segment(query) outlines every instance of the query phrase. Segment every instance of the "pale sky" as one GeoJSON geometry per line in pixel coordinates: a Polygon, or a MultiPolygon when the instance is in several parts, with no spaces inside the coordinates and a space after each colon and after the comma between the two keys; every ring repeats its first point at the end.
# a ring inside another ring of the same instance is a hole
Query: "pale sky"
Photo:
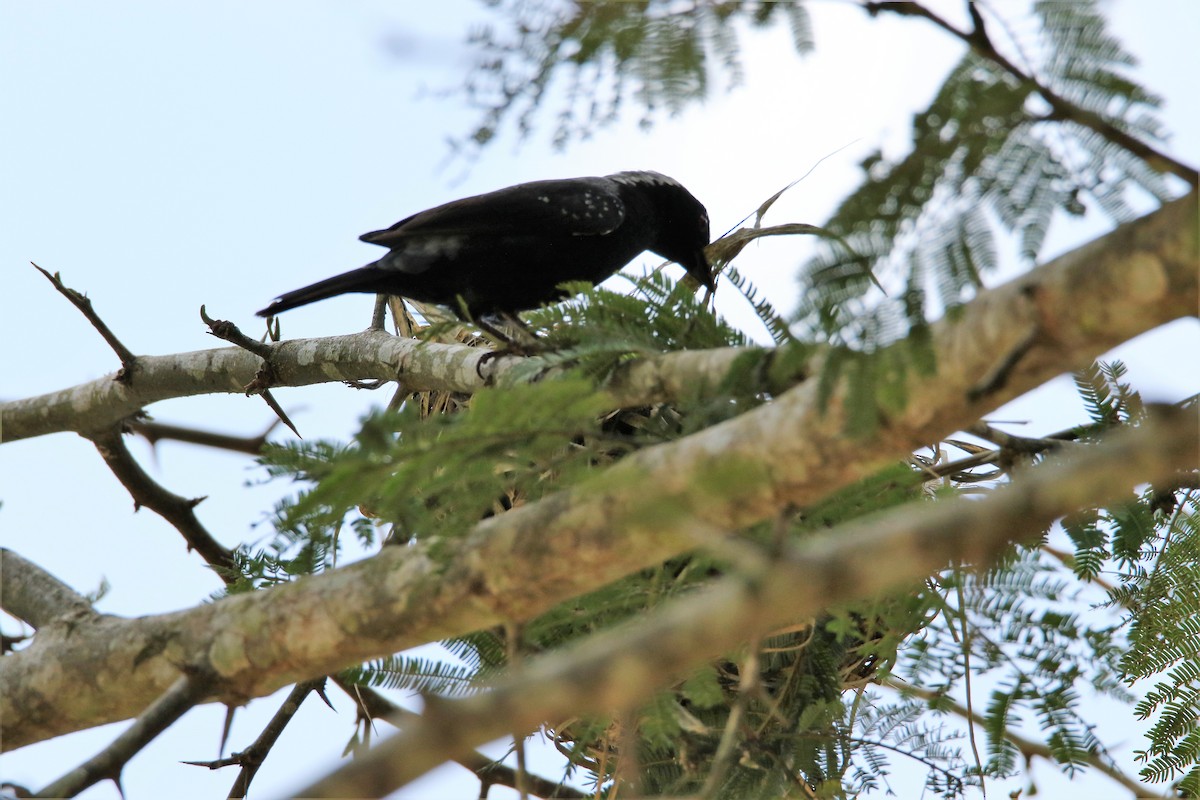
{"type": "MultiPolygon", "coordinates": [[[[31,396],[98,378],[119,366],[104,342],[31,266],[33,260],[90,296],[111,328],[137,354],[161,354],[224,346],[207,334],[197,309],[257,331],[253,311],[285,291],[367,262],[380,252],[356,237],[437,203],[527,180],[650,168],[678,178],[708,206],[715,234],[728,229],[776,190],[828,158],[776,205],[766,221],[821,223],[858,180],[857,161],[878,146],[897,154],[906,144],[911,114],[928,100],[962,50],[919,20],[869,19],[848,2],[813,2],[816,54],[799,61],[782,27],[745,37],[746,83],[644,133],[631,121],[555,153],[545,126],[523,145],[505,136],[473,163],[449,161],[445,138],[463,134],[475,119],[458,96],[439,91],[460,83],[470,62],[465,33],[487,14],[480,3],[317,2],[17,2],[0,2],[0,277],[0,399],[31,396]]],[[[151,512],[132,513],[132,502],[84,439],[63,434],[0,446],[0,540],[83,592],[112,585],[97,607],[110,614],[141,615],[191,607],[221,587],[170,527],[151,512]]],[[[1115,32],[1143,62],[1136,77],[1167,99],[1163,113],[1177,158],[1200,165],[1200,120],[1194,97],[1200,12],[1190,0],[1111,3],[1115,32]]],[[[272,483],[245,457],[166,442],[156,450],[130,442],[146,468],[172,492],[208,498],[197,511],[226,546],[270,536],[262,522],[289,486],[272,483]]],[[[126,797],[212,798],[228,791],[235,771],[206,772],[178,761],[215,758],[224,708],[198,707],[135,759],[125,774],[126,797]]],[[[254,782],[254,797],[277,797],[334,768],[352,728],[353,710],[331,689],[339,713],[308,702],[254,782]]],[[[1199,391],[1200,326],[1190,319],[1118,353],[1129,362],[1131,379],[1154,399],[1175,400],[1199,391]]],[[[348,437],[365,411],[390,397],[333,385],[275,392],[307,438],[348,437]]],[[[126,723],[119,723],[0,755],[0,777],[38,788],[106,745],[126,723]]],[[[156,419],[235,433],[257,434],[273,417],[261,400],[232,394],[159,403],[150,409],[156,419]]],[[[812,249],[809,240],[790,239],[753,246],[737,264],[782,309],[794,302],[796,267],[812,249]]],[[[366,327],[372,299],[359,294],[292,312],[283,319],[288,338],[338,334],[366,327]]],[[[1003,411],[1006,418],[1036,418],[1022,433],[1034,435],[1081,421],[1082,410],[1069,387],[1028,398],[1003,411]]],[[[396,796],[473,796],[475,778],[451,766],[396,796]]],[[[1044,251],[1047,258],[1109,229],[1108,221],[1093,215],[1084,223],[1056,223],[1044,251]]],[[[230,748],[245,748],[278,705],[278,696],[253,702],[236,717],[230,748]]],[[[757,334],[754,320],[727,287],[717,307],[757,334]]],[[[1043,764],[1035,771],[1044,792],[1062,780],[1043,764]]],[[[1120,752],[1131,773],[1130,751],[1142,744],[1132,735],[1120,752]]],[[[116,798],[113,787],[101,785],[84,797],[116,798]]],[[[1091,777],[1086,785],[1111,795],[1114,784],[1091,777]]],[[[991,787],[998,796],[1024,785],[1015,780],[991,787]]]]}

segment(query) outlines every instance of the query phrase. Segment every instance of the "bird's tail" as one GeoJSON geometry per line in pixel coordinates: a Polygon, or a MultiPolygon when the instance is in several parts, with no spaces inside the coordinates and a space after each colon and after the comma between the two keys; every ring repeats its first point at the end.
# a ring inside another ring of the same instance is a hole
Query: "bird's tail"
{"type": "Polygon", "coordinates": [[[345,293],[377,293],[379,289],[380,270],[374,263],[364,267],[341,274],[284,294],[275,299],[269,306],[257,312],[258,317],[266,317],[273,316],[288,310],[345,293]]]}

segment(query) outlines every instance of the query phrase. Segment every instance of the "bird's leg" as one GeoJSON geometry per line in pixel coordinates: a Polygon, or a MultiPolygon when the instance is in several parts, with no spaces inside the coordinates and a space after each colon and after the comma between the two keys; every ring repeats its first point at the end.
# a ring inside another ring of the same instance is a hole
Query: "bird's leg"
{"type": "Polygon", "coordinates": [[[494,314],[484,315],[473,321],[478,327],[503,346],[497,354],[533,355],[543,349],[541,342],[527,324],[516,315],[510,312],[498,312],[494,314]]]}
{"type": "Polygon", "coordinates": [[[509,312],[499,312],[493,315],[486,315],[472,321],[478,327],[497,342],[500,346],[483,355],[476,366],[478,374],[482,377],[482,369],[488,362],[500,357],[510,355],[531,356],[543,351],[545,347],[535,334],[519,317],[509,312]]]}

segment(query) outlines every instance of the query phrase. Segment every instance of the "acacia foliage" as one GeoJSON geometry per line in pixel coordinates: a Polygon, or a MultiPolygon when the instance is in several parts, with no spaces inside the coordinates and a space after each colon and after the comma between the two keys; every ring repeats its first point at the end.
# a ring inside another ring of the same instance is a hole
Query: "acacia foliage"
{"type": "MultiPolygon", "coordinates": [[[[987,776],[1011,776],[1024,765],[1017,730],[1033,731],[1066,772],[1112,764],[1085,698],[1096,692],[1130,702],[1141,680],[1155,684],[1131,713],[1155,722],[1142,758],[1148,782],[1182,779],[1182,790],[1197,790],[1197,661],[1196,490],[1185,479],[1112,507],[1080,510],[1062,528],[1074,551],[1064,560],[1047,548],[1014,549],[1005,562],[983,573],[954,564],[909,591],[840,608],[771,635],[700,669],[630,715],[547,722],[546,733],[597,786],[612,786],[633,743],[646,793],[773,797],[794,792],[831,798],[887,787],[897,757],[923,765],[932,790],[953,797],[987,776]],[[984,735],[982,747],[970,746],[940,712],[970,695],[984,735]],[[731,718],[741,719],[732,760],[720,753],[731,718]],[[920,687],[920,697],[880,686],[920,687]],[[1089,612],[1098,595],[1110,614],[1089,612]]],[[[824,353],[823,386],[850,385],[849,432],[867,442],[879,419],[908,400],[896,391],[912,369],[937,380],[925,339],[930,315],[951,312],[984,285],[1010,232],[1021,258],[1036,259],[1054,215],[1102,211],[1118,222],[1128,219],[1131,191],[1166,199],[1171,188],[1154,168],[1080,117],[1092,113],[1114,130],[1157,145],[1164,135],[1152,112],[1158,100],[1127,74],[1134,61],[1108,32],[1093,3],[1036,3],[1039,34],[1023,48],[1029,73],[1018,77],[977,48],[967,52],[913,123],[910,152],[863,161],[863,182],[825,224],[830,240],[801,271],[802,302],[788,319],[736,273],[730,281],[750,298],[780,348],[824,353]],[[1075,117],[1048,108],[1046,90],[1074,106],[1075,117]],[[873,289],[872,274],[903,290],[886,299],[873,289]]],[[[746,336],[699,306],[690,290],[657,273],[637,279],[632,295],[583,287],[575,300],[528,316],[570,377],[515,388],[491,389],[450,404],[411,400],[401,411],[370,415],[353,443],[299,443],[267,454],[272,472],[301,482],[300,493],[277,509],[278,537],[265,548],[239,554],[248,587],[330,567],[348,529],[367,547],[458,538],[476,521],[582,481],[633,450],[685,436],[773,399],[736,375],[715,391],[641,409],[599,407],[595,390],[626,358],[669,350],[745,344],[746,336]]],[[[811,44],[807,12],[797,3],[669,3],[496,3],[512,24],[510,37],[489,29],[476,37],[485,55],[470,89],[491,102],[473,140],[485,145],[509,115],[527,132],[557,75],[570,81],[554,137],[561,144],[615,118],[632,100],[650,121],[659,108],[673,110],[704,96],[721,68],[736,79],[737,20],[791,23],[800,52],[811,44]]],[[[464,668],[399,656],[346,673],[347,681],[447,694],[483,689],[519,653],[549,651],[633,617],[738,567],[718,554],[697,551],[617,582],[512,630],[482,631],[445,643],[464,668]]],[[[905,503],[927,503],[964,491],[987,491],[1008,473],[966,470],[927,482],[932,461],[916,459],[767,525],[736,532],[742,543],[768,552],[780,542],[905,503]]],[[[1076,382],[1091,422],[1060,437],[1086,444],[1142,418],[1141,400],[1112,363],[1090,367],[1076,382]]]]}

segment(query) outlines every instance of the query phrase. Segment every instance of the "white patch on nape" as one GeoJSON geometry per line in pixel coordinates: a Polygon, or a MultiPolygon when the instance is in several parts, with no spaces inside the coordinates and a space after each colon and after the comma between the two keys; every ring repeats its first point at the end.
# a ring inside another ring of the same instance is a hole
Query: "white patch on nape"
{"type": "Polygon", "coordinates": [[[620,184],[634,186],[646,185],[675,187],[682,188],[682,185],[673,179],[660,173],[652,171],[624,171],[607,176],[608,179],[620,184]]]}

